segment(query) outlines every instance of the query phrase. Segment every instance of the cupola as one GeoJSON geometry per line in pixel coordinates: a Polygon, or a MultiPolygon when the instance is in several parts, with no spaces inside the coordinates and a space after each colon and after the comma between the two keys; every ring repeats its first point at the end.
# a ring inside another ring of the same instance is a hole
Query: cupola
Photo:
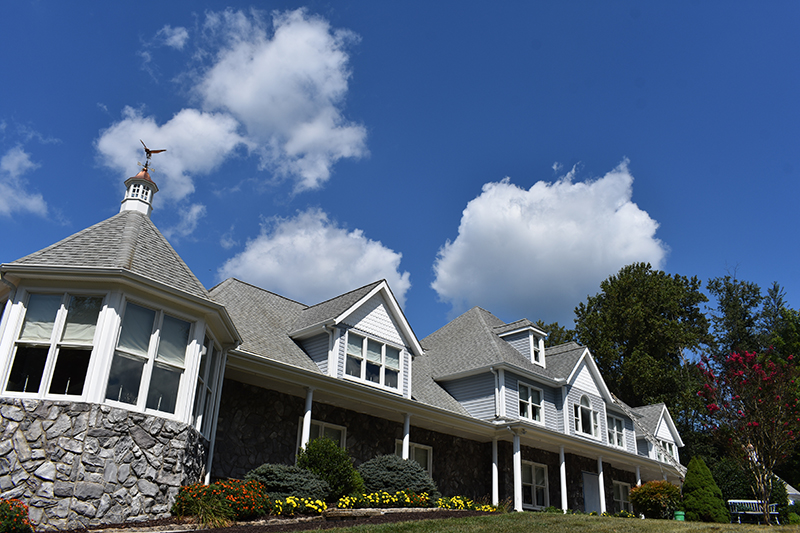
{"type": "Polygon", "coordinates": [[[150,161],[152,154],[160,153],[167,151],[163,149],[157,150],[151,150],[140,140],[144,148],[146,156],[146,162],[139,173],[125,181],[126,191],[125,196],[122,202],[120,212],[127,211],[137,211],[142,213],[149,217],[152,211],[152,199],[155,193],[158,192],[158,187],[152,180],[148,172],[150,168],[150,161]]]}

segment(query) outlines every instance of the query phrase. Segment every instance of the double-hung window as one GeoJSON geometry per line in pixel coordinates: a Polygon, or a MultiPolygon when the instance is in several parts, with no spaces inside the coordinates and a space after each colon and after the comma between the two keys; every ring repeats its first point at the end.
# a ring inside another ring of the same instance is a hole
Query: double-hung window
{"type": "Polygon", "coordinates": [[[5,388],[9,392],[57,395],[83,396],[95,337],[96,327],[103,302],[103,296],[84,296],[65,294],[33,294],[29,295],[22,327],[15,348],[14,358],[5,388]]]}
{"type": "Polygon", "coordinates": [[[549,499],[547,477],[547,466],[541,464],[522,462],[522,486],[523,500],[522,502],[524,507],[537,509],[549,506],[549,499]]]}
{"type": "Polygon", "coordinates": [[[105,397],[110,400],[168,413],[175,413],[178,399],[178,391],[185,366],[185,360],[192,324],[165,313],[127,302],[116,349],[112,363],[105,397]]]}
{"type": "Polygon", "coordinates": [[[599,421],[598,413],[592,409],[590,401],[586,395],[581,397],[580,403],[574,405],[574,417],[575,431],[578,433],[592,436],[598,438],[600,434],[599,421]]]}
{"type": "Polygon", "coordinates": [[[614,416],[607,416],[607,423],[608,443],[613,446],[624,448],[625,445],[624,440],[624,423],[622,419],[614,416]]]}
{"type": "Polygon", "coordinates": [[[219,373],[221,354],[220,350],[216,348],[212,340],[206,336],[201,353],[200,365],[195,394],[195,401],[193,413],[193,423],[196,429],[201,432],[204,436],[209,437],[213,415],[214,397],[214,392],[218,387],[217,381],[219,373]]]}
{"type": "Polygon", "coordinates": [[[542,422],[542,399],[543,395],[541,390],[520,382],[518,382],[519,406],[519,417],[527,419],[537,422],[542,422]]]}
{"type": "Polygon", "coordinates": [[[614,512],[618,513],[622,511],[632,512],[632,507],[630,501],[630,484],[614,481],[613,484],[613,500],[614,498],[613,508],[614,512]]]}
{"type": "MultiPolygon", "coordinates": [[[[416,462],[430,475],[432,475],[432,447],[414,443],[409,443],[409,459],[416,462]]],[[[402,440],[396,440],[395,456],[402,457],[402,440]]]]}
{"type": "Polygon", "coordinates": [[[661,447],[657,447],[657,459],[662,462],[667,462],[668,460],[662,451],[665,450],[670,456],[675,457],[675,448],[673,443],[665,440],[659,439],[661,447]]]}
{"type": "Polygon", "coordinates": [[[400,363],[401,350],[396,347],[349,332],[347,336],[347,349],[345,370],[347,375],[392,389],[398,389],[399,385],[400,363]]]}
{"type": "MultiPolygon", "coordinates": [[[[346,427],[315,420],[311,420],[309,442],[321,437],[325,437],[330,439],[336,443],[342,448],[346,448],[346,427]]],[[[297,440],[297,449],[299,450],[301,446],[303,421],[302,416],[299,421],[297,440]]]]}

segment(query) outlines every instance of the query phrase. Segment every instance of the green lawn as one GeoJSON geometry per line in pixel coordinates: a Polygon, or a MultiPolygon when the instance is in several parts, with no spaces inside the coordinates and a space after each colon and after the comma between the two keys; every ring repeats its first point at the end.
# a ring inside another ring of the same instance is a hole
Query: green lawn
{"type": "Polygon", "coordinates": [[[334,529],[328,531],[362,533],[512,533],[566,533],[570,532],[591,533],[640,533],[693,532],[745,533],[756,531],[800,531],[799,526],[768,526],[729,524],[715,524],[692,522],[680,522],[669,520],[647,520],[628,518],[599,517],[584,515],[562,515],[546,513],[533,513],[525,512],[463,518],[425,520],[372,526],[368,525],[334,529]]]}

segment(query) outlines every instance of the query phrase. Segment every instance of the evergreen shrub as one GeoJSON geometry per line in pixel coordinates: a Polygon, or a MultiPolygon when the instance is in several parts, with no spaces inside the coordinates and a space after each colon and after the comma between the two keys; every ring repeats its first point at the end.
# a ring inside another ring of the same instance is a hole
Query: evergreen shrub
{"type": "Polygon", "coordinates": [[[13,499],[0,499],[0,533],[32,533],[33,529],[29,519],[27,506],[21,501],[13,499]]]}
{"type": "Polygon", "coordinates": [[[683,502],[686,521],[696,521],[726,523],[730,521],[730,514],[722,497],[722,493],[715,481],[709,469],[701,458],[696,456],[691,459],[682,488],[683,502]]]}
{"type": "Polygon", "coordinates": [[[428,474],[416,461],[403,459],[395,455],[380,455],[362,464],[357,468],[364,482],[366,491],[372,493],[384,491],[393,494],[399,491],[407,491],[419,494],[426,493],[431,499],[431,504],[441,496],[434,482],[428,474]]]}
{"type": "Polygon", "coordinates": [[[630,492],[630,500],[634,507],[637,513],[641,513],[648,518],[671,518],[681,501],[681,496],[680,489],[676,486],[666,481],[657,480],[655,481],[650,481],[642,485],[632,488],[630,492]]]}
{"type": "Polygon", "coordinates": [[[284,499],[290,496],[312,500],[328,501],[330,490],[329,484],[310,471],[299,467],[266,463],[246,473],[245,480],[254,480],[260,482],[273,500],[284,499]]]}
{"type": "Polygon", "coordinates": [[[364,492],[364,484],[360,475],[353,465],[353,461],[346,450],[342,449],[336,442],[326,437],[320,437],[308,443],[306,447],[300,450],[297,461],[297,466],[310,471],[330,485],[329,501],[335,501],[344,496],[351,495],[364,492]]]}

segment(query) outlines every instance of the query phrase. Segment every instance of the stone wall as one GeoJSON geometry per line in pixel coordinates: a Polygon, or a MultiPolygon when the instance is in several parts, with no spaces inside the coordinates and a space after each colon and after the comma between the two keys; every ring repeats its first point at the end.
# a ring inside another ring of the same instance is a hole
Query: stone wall
{"type": "Polygon", "coordinates": [[[207,445],[196,431],[186,424],[104,405],[38,400],[0,398],[0,497],[20,499],[28,504],[30,518],[38,530],[68,529],[150,519],[167,516],[180,486],[201,480],[206,460],[207,445]]]}

